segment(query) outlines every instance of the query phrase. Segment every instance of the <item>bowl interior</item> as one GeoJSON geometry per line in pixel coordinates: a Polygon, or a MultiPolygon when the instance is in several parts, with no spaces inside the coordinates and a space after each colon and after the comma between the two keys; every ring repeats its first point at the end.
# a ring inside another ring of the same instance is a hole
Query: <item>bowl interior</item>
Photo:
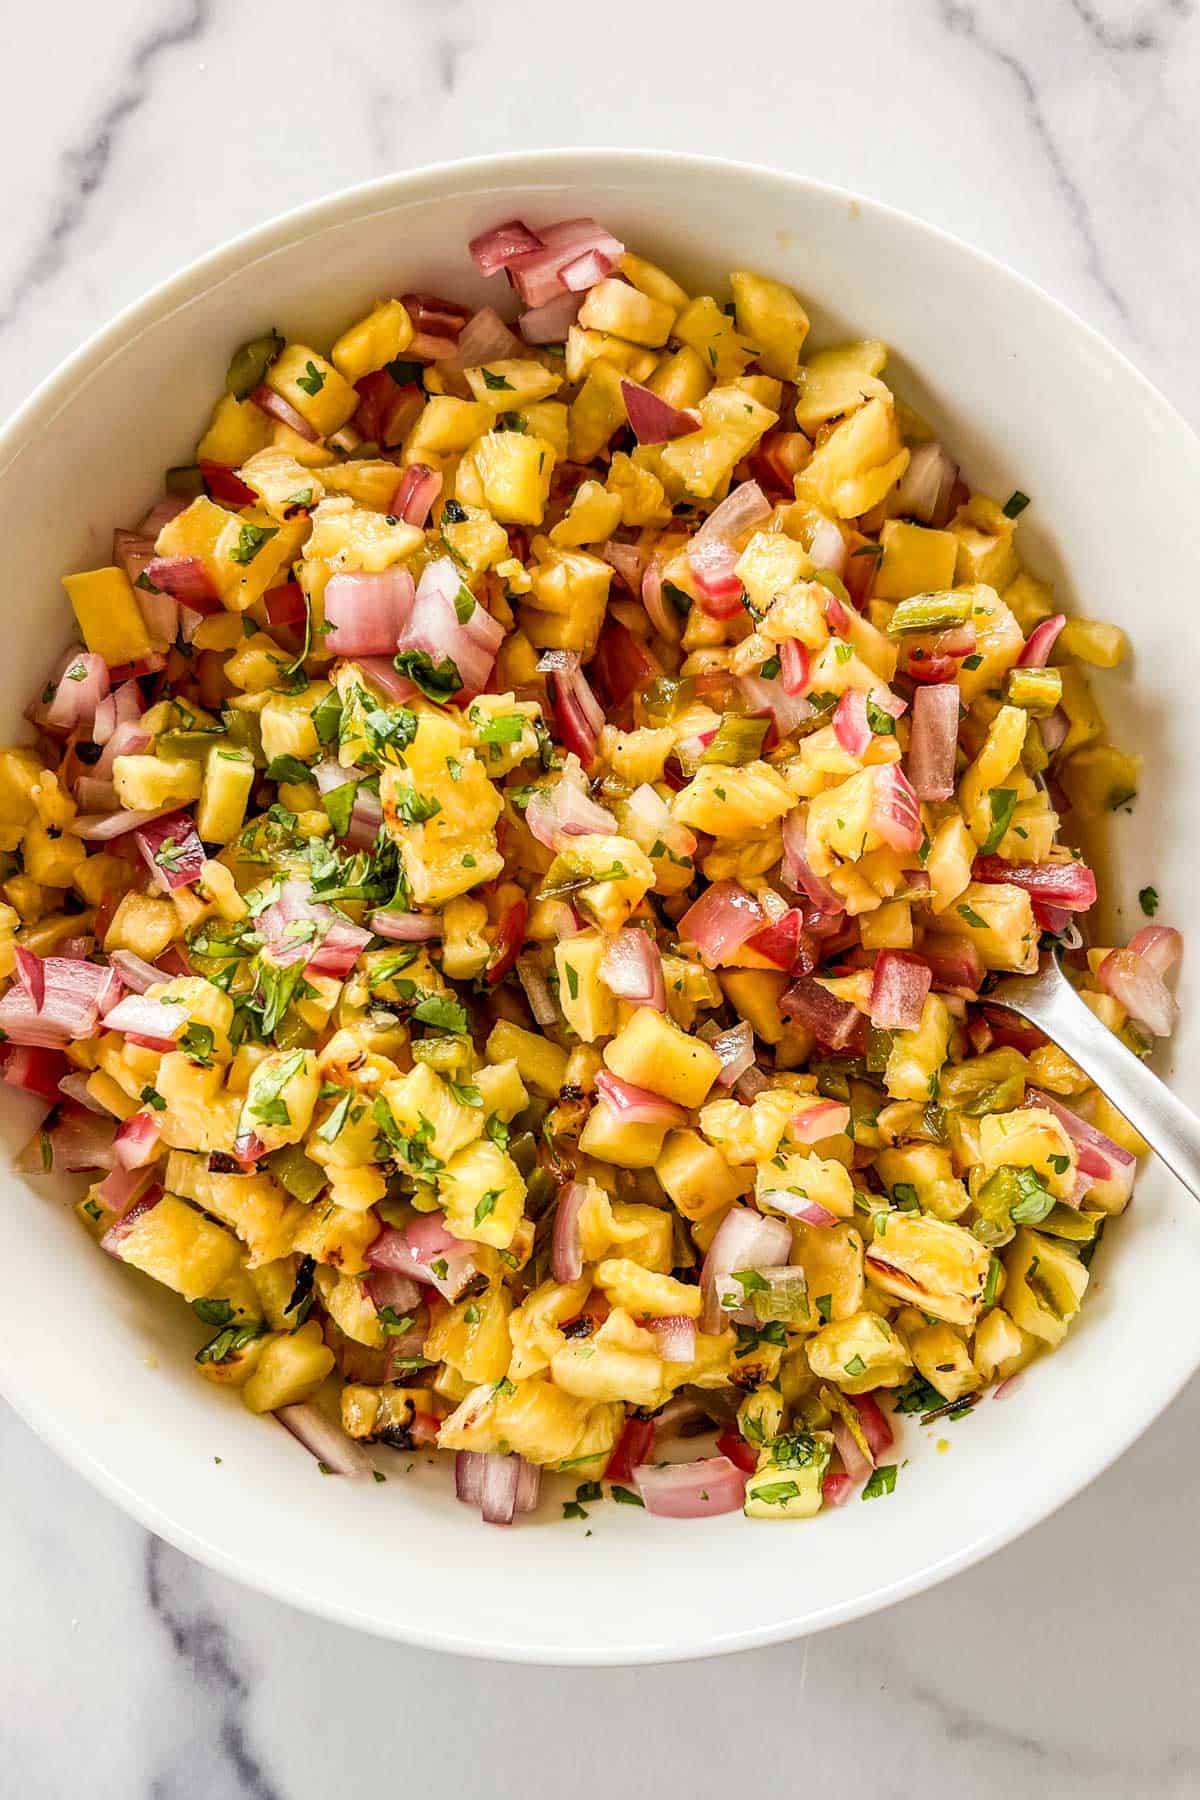
{"type": "MultiPolygon", "coordinates": [[[[1114,821],[1108,865],[1111,922],[1127,936],[1139,919],[1135,892],[1153,880],[1164,919],[1188,929],[1197,910],[1186,824],[1200,778],[1177,531],[1148,527],[1188,517],[1200,469],[1200,447],[1181,421],[1119,356],[1045,296],[963,246],[886,209],[790,177],[692,158],[583,152],[496,159],[398,178],[307,208],[204,261],[111,326],[41,390],[0,440],[0,531],[10,575],[0,705],[7,736],[19,736],[22,709],[71,633],[59,575],[108,560],[112,525],[135,522],[158,493],[161,469],[190,455],[235,344],[273,325],[322,345],[379,294],[424,288],[506,307],[507,288],[480,279],[464,251],[471,234],[500,218],[595,214],[633,246],[699,286],[745,265],[793,282],[812,310],[815,344],[863,334],[887,339],[900,391],[931,420],[974,484],[1003,497],[1018,485],[1034,498],[1021,532],[1030,566],[1054,579],[1067,608],[1123,623],[1136,645],[1131,668],[1098,684],[1116,738],[1146,758],[1142,798],[1114,821]]],[[[1200,1220],[1186,1194],[1152,1163],[1097,1259],[1085,1314],[1063,1350],[1025,1379],[1011,1399],[955,1425],[907,1430],[895,1495],[865,1515],[857,1503],[800,1528],[749,1527],[739,1516],[682,1525],[605,1503],[586,1523],[559,1523],[558,1496],[522,1529],[497,1532],[454,1503],[445,1465],[380,1451],[387,1484],[324,1480],[303,1450],[189,1369],[203,1330],[177,1300],[94,1252],[56,1194],[11,1174],[0,1178],[0,1218],[10,1250],[1,1267],[0,1387],[20,1411],[84,1472],[154,1529],[217,1567],[305,1607],[396,1637],[478,1654],[556,1661],[620,1661],[698,1655],[797,1634],[882,1605],[967,1563],[1047,1514],[1126,1447],[1200,1362],[1200,1220]]],[[[1186,1099],[1198,1037],[1187,965],[1172,1066],[1186,1099]]],[[[28,1136],[34,1115],[6,1091],[0,1125],[10,1149],[28,1136]]]]}

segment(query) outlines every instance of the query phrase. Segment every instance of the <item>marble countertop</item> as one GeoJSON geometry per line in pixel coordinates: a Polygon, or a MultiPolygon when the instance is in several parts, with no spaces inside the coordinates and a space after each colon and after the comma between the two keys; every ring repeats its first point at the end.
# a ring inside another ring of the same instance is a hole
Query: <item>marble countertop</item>
{"type": "MultiPolygon", "coordinates": [[[[833,8],[763,0],[743,22],[714,0],[679,8],[616,0],[587,11],[539,0],[364,0],[337,9],[308,0],[70,0],[51,17],[35,7],[10,8],[5,23],[10,82],[0,120],[0,157],[8,173],[0,278],[0,413],[6,412],[97,324],[195,256],[270,215],[326,191],[413,164],[502,149],[577,142],[700,149],[793,168],[915,211],[1020,268],[1100,327],[1198,423],[1200,367],[1193,354],[1197,279],[1200,23],[1193,0],[854,0],[833,8]]],[[[579,1797],[712,1791],[714,1778],[794,1770],[880,1800],[925,1788],[996,1797],[1034,1784],[1060,1798],[1194,1795],[1200,1783],[1200,1744],[1190,1654],[1200,1634],[1200,1590],[1184,1576],[1194,1538],[1193,1472],[1200,1475],[1200,1389],[1194,1385],[1100,1483],[1014,1547],[932,1594],[810,1641],[716,1662],[653,1670],[560,1672],[459,1662],[369,1640],[302,1616],[206,1572],[143,1532],[71,1474],[0,1402],[0,1790],[32,1800],[59,1800],[85,1782],[94,1800],[301,1800],[327,1792],[515,1793],[567,1777],[579,1797]]]]}

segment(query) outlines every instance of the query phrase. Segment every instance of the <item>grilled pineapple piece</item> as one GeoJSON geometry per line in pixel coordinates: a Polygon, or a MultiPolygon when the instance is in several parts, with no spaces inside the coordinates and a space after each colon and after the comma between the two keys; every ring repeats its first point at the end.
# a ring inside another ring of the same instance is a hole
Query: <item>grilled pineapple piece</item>
{"type": "Polygon", "coordinates": [[[846,1393],[854,1394],[867,1392],[879,1387],[901,1386],[913,1365],[905,1345],[889,1323],[875,1312],[861,1311],[821,1327],[806,1343],[809,1365],[817,1379],[833,1382],[846,1393]]]}
{"type": "Polygon", "coordinates": [[[875,1238],[865,1254],[866,1277],[884,1292],[952,1324],[972,1326],[980,1309],[991,1257],[986,1247],[964,1228],[948,1222],[912,1214],[877,1215],[875,1238]]]}

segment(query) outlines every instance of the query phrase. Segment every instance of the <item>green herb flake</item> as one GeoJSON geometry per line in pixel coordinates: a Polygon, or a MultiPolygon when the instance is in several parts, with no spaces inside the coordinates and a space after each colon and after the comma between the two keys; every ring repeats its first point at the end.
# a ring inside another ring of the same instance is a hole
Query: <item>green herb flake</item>
{"type": "Polygon", "coordinates": [[[972,929],[987,929],[987,922],[973,909],[969,905],[963,904],[955,908],[959,915],[972,929]]]}
{"type": "Polygon", "coordinates": [[[896,1487],[897,1465],[884,1465],[876,1467],[863,1489],[861,1497],[864,1501],[871,1500],[891,1494],[896,1487]]]}
{"type": "Polygon", "coordinates": [[[163,1096],[153,1086],[147,1085],[140,1090],[140,1099],[154,1110],[160,1112],[166,1110],[167,1103],[163,1096]]]}
{"type": "Polygon", "coordinates": [[[1004,516],[1010,519],[1016,519],[1030,504],[1030,497],[1020,490],[1014,490],[1002,509],[1004,516]]]}
{"type": "Polygon", "coordinates": [[[494,391],[513,391],[513,384],[504,375],[500,375],[483,365],[480,370],[487,390],[494,391]]]}
{"type": "Polygon", "coordinates": [[[644,1507],[644,1502],[638,1494],[620,1484],[614,1483],[610,1485],[610,1496],[616,1503],[638,1507],[644,1507]]]}
{"type": "Polygon", "coordinates": [[[242,567],[250,564],[269,540],[278,533],[278,527],[264,527],[246,523],[240,528],[237,546],[230,553],[231,560],[242,567]]]}
{"type": "Polygon", "coordinates": [[[297,386],[311,397],[315,397],[324,387],[326,380],[326,375],[324,371],[318,369],[310,358],[307,362],[304,374],[297,377],[297,386]]]}
{"type": "Polygon", "coordinates": [[[1159,896],[1155,888],[1150,885],[1138,891],[1138,898],[1139,905],[1144,915],[1151,918],[1155,916],[1159,903],[1159,896]]]}
{"type": "Polygon", "coordinates": [[[474,1226],[479,1227],[494,1210],[501,1195],[501,1189],[490,1189],[482,1196],[476,1206],[474,1214],[474,1226]]]}

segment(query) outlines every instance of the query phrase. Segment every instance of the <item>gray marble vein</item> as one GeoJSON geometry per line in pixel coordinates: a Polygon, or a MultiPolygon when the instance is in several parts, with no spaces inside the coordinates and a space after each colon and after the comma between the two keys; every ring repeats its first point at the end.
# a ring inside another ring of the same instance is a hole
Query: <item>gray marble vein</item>
{"type": "Polygon", "coordinates": [[[170,16],[137,41],[125,58],[115,80],[111,94],[96,117],[88,121],[78,141],[60,155],[57,197],[38,239],[24,264],[17,268],[0,303],[0,330],[12,323],[46,283],[61,270],[92,203],[109,172],[115,150],[145,105],[157,65],[182,46],[199,42],[213,20],[213,0],[176,0],[170,16]]]}
{"type": "MultiPolygon", "coordinates": [[[[1027,61],[994,37],[985,17],[989,9],[955,0],[938,0],[947,31],[964,36],[979,51],[1006,71],[1019,91],[1027,119],[1043,150],[1046,167],[1051,173],[1082,247],[1089,273],[1130,334],[1136,336],[1136,327],[1126,300],[1107,269],[1095,231],[1089,201],[1074,174],[1045,109],[1036,77],[1027,61]]],[[[1075,9],[1089,24],[1089,29],[1099,30],[1088,17],[1092,9],[1077,4],[1075,9]]]]}

